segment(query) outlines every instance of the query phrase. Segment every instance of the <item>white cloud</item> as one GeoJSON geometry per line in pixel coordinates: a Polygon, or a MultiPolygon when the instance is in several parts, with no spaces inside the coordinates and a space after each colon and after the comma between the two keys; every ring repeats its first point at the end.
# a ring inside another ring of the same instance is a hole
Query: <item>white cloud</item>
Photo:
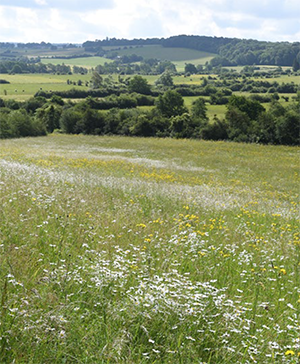
{"type": "Polygon", "coordinates": [[[299,0],[253,0],[249,1],[227,0],[116,0],[1,0],[0,13],[0,41],[17,41],[26,42],[35,41],[64,42],[82,42],[88,39],[102,39],[106,37],[128,38],[141,37],[166,37],[179,34],[189,34],[231,37],[254,38],[268,40],[281,40],[298,41],[300,29],[300,9],[299,0]]]}
{"type": "Polygon", "coordinates": [[[44,0],[35,0],[36,4],[39,5],[45,6],[48,5],[46,1],[44,0]]]}

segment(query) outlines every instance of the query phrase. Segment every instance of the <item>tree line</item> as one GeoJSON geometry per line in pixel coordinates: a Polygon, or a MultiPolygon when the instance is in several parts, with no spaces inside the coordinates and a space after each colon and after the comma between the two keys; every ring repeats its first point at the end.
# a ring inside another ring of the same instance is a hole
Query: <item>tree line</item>
{"type": "Polygon", "coordinates": [[[156,44],[165,47],[180,47],[198,50],[216,54],[216,59],[213,61],[215,65],[227,66],[246,65],[266,65],[293,66],[294,62],[300,62],[300,42],[288,43],[290,42],[269,42],[250,39],[245,39],[189,35],[180,35],[167,38],[159,38],[137,39],[132,40],[124,39],[108,38],[104,40],[88,41],[83,43],[83,47],[87,50],[98,49],[104,46],[127,47],[133,47],[156,44]]]}
{"type": "MultiPolygon", "coordinates": [[[[124,135],[152,137],[194,138],[212,140],[228,140],[232,141],[271,144],[300,145],[300,93],[294,102],[284,108],[275,98],[271,103],[270,107],[267,111],[258,100],[240,96],[231,95],[228,100],[225,118],[221,119],[216,117],[212,120],[208,119],[206,101],[200,97],[195,100],[190,111],[185,107],[183,97],[175,90],[167,90],[156,98],[153,109],[146,111],[135,107],[122,109],[121,104],[130,100],[123,95],[106,100],[107,104],[103,108],[103,101],[90,97],[78,103],[66,102],[59,96],[53,95],[50,100],[40,96],[34,97],[23,103],[12,100],[0,101],[0,138],[10,138],[43,135],[56,131],[72,134],[115,135],[124,135]]],[[[148,96],[142,95],[135,98],[142,97],[149,101],[148,96]]]]}

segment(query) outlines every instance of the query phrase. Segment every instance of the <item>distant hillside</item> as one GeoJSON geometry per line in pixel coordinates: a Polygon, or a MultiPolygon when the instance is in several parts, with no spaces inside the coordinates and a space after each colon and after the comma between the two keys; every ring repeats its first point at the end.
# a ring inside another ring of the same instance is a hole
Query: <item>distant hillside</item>
{"type": "Polygon", "coordinates": [[[105,47],[128,47],[148,45],[159,45],[165,48],[183,48],[192,49],[203,52],[213,53],[219,55],[211,62],[215,65],[229,66],[242,65],[252,65],[254,64],[261,65],[291,66],[296,58],[300,62],[300,42],[291,43],[287,42],[270,42],[232,38],[200,36],[179,35],[168,38],[135,39],[131,40],[124,39],[108,38],[104,40],[88,41],[82,44],[86,51],[93,51],[98,52],[105,47]]]}

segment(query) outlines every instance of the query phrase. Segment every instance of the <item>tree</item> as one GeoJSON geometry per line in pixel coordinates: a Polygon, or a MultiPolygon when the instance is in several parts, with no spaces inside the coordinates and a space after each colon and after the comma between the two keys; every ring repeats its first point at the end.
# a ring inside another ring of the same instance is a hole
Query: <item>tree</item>
{"type": "Polygon", "coordinates": [[[8,120],[8,112],[3,112],[3,109],[1,113],[0,111],[0,139],[9,138],[14,136],[14,132],[12,129],[12,127],[8,120]]]}
{"type": "Polygon", "coordinates": [[[188,111],[184,105],[184,101],[182,96],[176,91],[172,90],[168,90],[162,95],[158,97],[156,106],[163,116],[170,117],[180,115],[186,112],[188,111]]]}
{"type": "Polygon", "coordinates": [[[299,104],[296,103],[289,108],[286,112],[285,115],[280,117],[275,121],[276,125],[276,134],[280,144],[291,145],[300,145],[300,121],[299,104]]]}
{"type": "Polygon", "coordinates": [[[38,109],[42,107],[47,102],[46,98],[39,96],[37,97],[32,97],[25,102],[23,106],[28,113],[33,113],[38,109]]]}
{"type": "Polygon", "coordinates": [[[100,74],[96,71],[94,71],[92,75],[91,81],[92,87],[93,88],[100,88],[103,82],[103,79],[100,74]]]}
{"type": "Polygon", "coordinates": [[[292,67],[294,72],[297,72],[300,68],[300,64],[298,60],[297,59],[296,57],[293,62],[293,63],[292,67]]]}
{"type": "Polygon", "coordinates": [[[166,60],[166,61],[159,62],[157,66],[156,67],[156,72],[159,74],[161,74],[165,72],[176,73],[176,66],[171,62],[166,60]]]}
{"type": "Polygon", "coordinates": [[[104,122],[104,118],[103,114],[99,113],[99,112],[88,107],[84,112],[81,119],[77,121],[75,129],[76,133],[93,134],[102,134],[103,132],[104,122]]]}
{"type": "Polygon", "coordinates": [[[130,127],[130,131],[132,135],[141,136],[154,136],[155,134],[155,125],[153,124],[151,119],[145,115],[142,114],[137,117],[137,119],[134,124],[130,127]]]}
{"type": "Polygon", "coordinates": [[[27,113],[23,108],[22,110],[18,110],[10,112],[8,116],[8,122],[11,126],[14,136],[19,137],[36,136],[41,135],[45,135],[46,131],[44,125],[38,120],[36,120],[27,113]]]}
{"type": "Polygon", "coordinates": [[[21,66],[19,64],[15,64],[12,69],[10,73],[15,74],[13,73],[19,74],[23,73],[21,66]]]}
{"type": "Polygon", "coordinates": [[[59,128],[59,120],[62,112],[60,107],[52,104],[50,106],[38,109],[35,115],[36,119],[42,121],[45,126],[48,132],[52,133],[54,130],[59,128]]]}
{"type": "Polygon", "coordinates": [[[155,82],[156,85],[160,85],[164,86],[169,87],[174,85],[172,77],[170,73],[168,72],[164,72],[155,82]]]}
{"type": "Polygon", "coordinates": [[[64,110],[63,111],[59,121],[62,131],[66,133],[73,134],[77,132],[76,129],[76,125],[82,117],[82,114],[74,109],[75,108],[69,108],[64,110]]]}
{"type": "Polygon", "coordinates": [[[197,73],[197,69],[195,65],[190,63],[186,63],[185,66],[185,74],[189,73],[190,74],[195,74],[197,73]]]}
{"type": "Polygon", "coordinates": [[[141,76],[137,75],[130,79],[128,87],[129,87],[130,92],[134,92],[147,95],[151,94],[151,90],[147,80],[141,76]]]}
{"type": "Polygon", "coordinates": [[[225,117],[226,122],[228,125],[228,135],[229,139],[234,141],[241,142],[249,142],[249,133],[251,129],[252,124],[250,119],[248,115],[244,112],[237,108],[238,107],[231,106],[227,111],[225,117]]]}
{"type": "Polygon", "coordinates": [[[199,138],[201,133],[201,123],[199,119],[193,119],[190,115],[190,114],[185,112],[181,115],[178,115],[171,118],[171,127],[170,125],[171,136],[173,136],[177,138],[199,138]]]}
{"type": "Polygon", "coordinates": [[[257,120],[259,116],[266,109],[256,100],[252,100],[247,98],[243,96],[238,96],[234,95],[229,98],[228,108],[232,107],[236,108],[247,115],[251,120],[257,120]]]}
{"type": "Polygon", "coordinates": [[[207,110],[207,108],[205,104],[205,100],[201,98],[198,98],[193,102],[191,111],[194,118],[199,118],[204,120],[208,120],[208,118],[206,114],[207,110]]]}

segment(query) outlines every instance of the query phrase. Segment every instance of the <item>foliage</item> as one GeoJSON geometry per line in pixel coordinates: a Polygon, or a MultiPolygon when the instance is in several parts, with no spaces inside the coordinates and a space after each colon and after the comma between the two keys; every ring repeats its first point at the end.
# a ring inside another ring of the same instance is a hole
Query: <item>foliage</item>
{"type": "Polygon", "coordinates": [[[188,113],[183,113],[183,114],[175,116],[172,117],[170,121],[170,135],[171,137],[180,138],[199,138],[201,135],[202,120],[198,118],[194,118],[188,113]]]}
{"type": "Polygon", "coordinates": [[[250,119],[251,120],[256,120],[263,111],[265,111],[264,107],[256,100],[254,100],[247,98],[243,96],[238,96],[234,95],[230,97],[228,107],[229,105],[229,109],[232,108],[236,108],[247,115],[250,119]]]}
{"type": "Polygon", "coordinates": [[[59,122],[62,111],[61,107],[58,106],[54,104],[49,104],[51,105],[45,105],[45,107],[42,107],[37,110],[35,115],[36,119],[42,122],[48,132],[51,133],[56,129],[60,128],[60,124],[59,122]]]}
{"type": "Polygon", "coordinates": [[[279,144],[292,145],[300,145],[300,111],[299,102],[298,105],[294,105],[288,108],[283,115],[278,118],[275,123],[276,127],[276,136],[279,144]]]}
{"type": "Polygon", "coordinates": [[[156,85],[161,85],[165,87],[170,87],[174,85],[172,76],[170,72],[164,72],[155,82],[156,85]]]}
{"type": "Polygon", "coordinates": [[[173,90],[169,90],[164,93],[164,94],[159,96],[156,102],[157,109],[161,112],[162,115],[168,117],[177,116],[182,114],[186,112],[187,110],[184,105],[184,101],[181,95],[177,92],[173,90]]]}
{"type": "Polygon", "coordinates": [[[103,82],[103,79],[100,74],[96,71],[94,71],[91,78],[91,84],[94,89],[97,89],[101,87],[103,82]]]}
{"type": "Polygon", "coordinates": [[[46,134],[42,124],[38,122],[33,118],[32,118],[23,110],[18,110],[10,113],[9,114],[8,121],[12,126],[12,128],[17,137],[22,137],[33,136],[44,135],[46,134]]]}
{"type": "Polygon", "coordinates": [[[187,63],[185,66],[184,72],[187,74],[187,73],[190,74],[194,74],[198,73],[198,71],[195,65],[191,63],[187,63]]]}
{"type": "Polygon", "coordinates": [[[134,77],[130,79],[128,87],[130,92],[132,93],[134,92],[147,95],[151,94],[151,90],[147,80],[141,76],[137,75],[134,76],[134,77]]]}
{"type": "Polygon", "coordinates": [[[73,108],[67,108],[62,111],[59,121],[60,127],[61,129],[64,133],[73,134],[77,133],[77,124],[80,124],[82,116],[80,112],[73,108]]]}
{"type": "Polygon", "coordinates": [[[207,107],[203,98],[197,98],[193,103],[192,105],[191,112],[192,117],[208,121],[207,114],[207,107]]]}

